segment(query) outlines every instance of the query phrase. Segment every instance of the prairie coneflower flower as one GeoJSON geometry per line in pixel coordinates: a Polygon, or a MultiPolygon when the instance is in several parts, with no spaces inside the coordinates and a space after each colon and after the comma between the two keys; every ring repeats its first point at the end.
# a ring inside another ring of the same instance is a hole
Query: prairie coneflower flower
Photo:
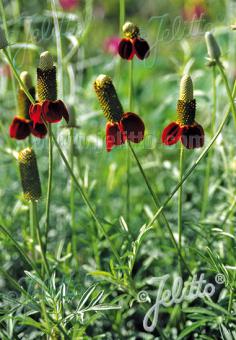
{"type": "Polygon", "coordinates": [[[67,110],[63,101],[57,99],[56,69],[56,68],[53,64],[53,59],[50,53],[47,51],[40,55],[40,59],[39,66],[37,69],[37,81],[38,103],[30,106],[30,117],[34,124],[41,123],[45,121],[49,123],[55,123],[59,122],[63,117],[68,123],[69,119],[69,115],[67,110]]]}
{"type": "Polygon", "coordinates": [[[64,10],[71,10],[78,6],[79,2],[79,0],[59,0],[59,2],[61,6],[64,10]]]}
{"type": "MultiPolygon", "coordinates": [[[[18,114],[14,118],[10,126],[9,131],[10,137],[16,139],[21,140],[27,138],[31,133],[35,136],[39,138],[44,138],[47,133],[46,126],[42,123],[37,123],[34,125],[29,116],[29,109],[31,104],[23,89],[20,88],[18,91],[17,102],[18,100],[18,114]]],[[[21,73],[20,77],[22,81],[25,85],[34,99],[35,96],[35,90],[32,84],[31,76],[25,71],[21,73]]]]}
{"type": "Polygon", "coordinates": [[[201,125],[195,121],[196,102],[193,96],[193,86],[192,81],[190,76],[186,75],[181,79],[180,90],[180,94],[177,106],[177,120],[168,125],[164,130],[162,134],[162,142],[167,145],[171,145],[175,144],[180,140],[184,146],[188,149],[198,148],[204,146],[204,131],[201,125]]]}
{"type": "Polygon", "coordinates": [[[113,55],[117,55],[118,53],[119,44],[120,42],[120,38],[115,36],[107,38],[104,42],[104,50],[105,52],[113,55]]]}
{"type": "Polygon", "coordinates": [[[145,39],[140,38],[140,31],[138,27],[132,23],[130,22],[126,22],[123,27],[124,38],[120,41],[118,48],[119,55],[120,55],[122,59],[132,60],[135,54],[138,58],[142,60],[148,57],[150,53],[150,49],[149,45],[145,39]]]}
{"type": "Polygon", "coordinates": [[[112,82],[111,78],[105,75],[100,75],[94,83],[94,88],[103,111],[105,116],[108,121],[106,125],[106,146],[108,153],[114,147],[125,143],[126,140],[136,143],[138,143],[143,140],[144,136],[145,127],[143,122],[137,114],[130,112],[125,113],[120,102],[115,89],[112,82]]]}

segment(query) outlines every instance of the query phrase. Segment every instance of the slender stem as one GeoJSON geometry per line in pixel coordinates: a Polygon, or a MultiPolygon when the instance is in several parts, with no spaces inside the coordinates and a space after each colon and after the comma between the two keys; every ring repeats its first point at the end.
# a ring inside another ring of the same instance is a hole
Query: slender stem
{"type": "MultiPolygon", "coordinates": [[[[224,116],[222,121],[217,130],[215,134],[208,145],[203,151],[194,163],[186,173],[187,174],[184,174],[181,182],[179,182],[164,202],[163,204],[154,215],[147,225],[147,228],[152,226],[155,221],[162,212],[167,205],[171,200],[178,190],[181,185],[186,181],[200,162],[208,153],[214,143],[220,134],[222,130],[226,123],[230,113],[231,105],[230,106],[224,116]]],[[[232,98],[235,98],[236,92],[236,83],[235,81],[232,94],[232,98]]]]}
{"type": "Polygon", "coordinates": [[[3,52],[6,57],[15,77],[19,83],[21,87],[24,91],[27,96],[31,102],[32,103],[34,104],[35,102],[34,98],[32,97],[24,83],[22,81],[13,63],[11,58],[6,49],[3,49],[3,52]]]}
{"type": "MultiPolygon", "coordinates": [[[[234,287],[231,287],[230,289],[230,293],[228,305],[228,312],[231,313],[233,302],[234,287]]],[[[233,284],[235,283],[236,277],[236,272],[234,272],[233,277],[233,284]]]]}
{"type": "MultiPolygon", "coordinates": [[[[70,190],[70,202],[71,218],[72,238],[72,248],[74,256],[77,257],[77,252],[76,247],[77,241],[76,234],[75,215],[75,202],[74,183],[73,178],[71,175],[70,182],[71,187],[70,190]]],[[[70,164],[72,172],[74,172],[74,130],[72,126],[70,129],[70,164]]]]}
{"type": "Polygon", "coordinates": [[[51,0],[51,6],[53,17],[55,32],[56,41],[57,51],[57,60],[58,68],[59,92],[59,98],[62,98],[63,100],[63,75],[62,56],[62,50],[61,39],[59,23],[57,13],[55,2],[55,0],[51,0]]]}
{"type": "Polygon", "coordinates": [[[120,33],[122,36],[123,31],[122,33],[122,28],[124,24],[125,20],[125,0],[120,0],[120,11],[119,9],[120,15],[120,33]]]}
{"type": "MultiPolygon", "coordinates": [[[[4,1],[0,0],[0,10],[3,23],[3,26],[5,33],[7,41],[9,42],[9,36],[7,22],[5,14],[4,5],[3,7],[3,2],[4,1]]],[[[16,108],[18,107],[17,98],[17,94],[16,96],[17,91],[16,90],[16,85],[14,77],[12,80],[12,87],[14,98],[16,108]]],[[[7,49],[11,59],[12,59],[11,52],[9,47],[7,47],[7,49]]]]}
{"type": "MultiPolygon", "coordinates": [[[[204,184],[203,195],[201,211],[201,219],[204,219],[207,209],[208,205],[209,185],[211,170],[211,163],[213,154],[212,149],[209,152],[207,159],[207,162],[204,179],[204,184]]],[[[211,138],[213,137],[215,132],[216,112],[216,68],[214,65],[212,68],[212,78],[213,98],[213,107],[211,121],[211,138]]]]}
{"type": "Polygon", "coordinates": [[[29,210],[30,226],[30,236],[32,243],[31,242],[32,257],[35,261],[36,260],[35,247],[35,241],[36,237],[35,232],[34,224],[33,211],[32,206],[31,204],[29,210]]]}
{"type": "Polygon", "coordinates": [[[133,107],[133,65],[134,67],[133,62],[133,60],[130,60],[129,63],[129,110],[132,111],[133,107]]]}
{"type": "MultiPolygon", "coordinates": [[[[127,152],[127,169],[126,186],[127,190],[126,195],[126,210],[127,222],[129,226],[130,216],[130,167],[131,163],[130,156],[130,151],[128,147],[127,152]]],[[[129,76],[129,111],[132,112],[133,96],[133,60],[130,61],[129,76]]]]}
{"type": "MultiPolygon", "coordinates": [[[[183,225],[182,216],[182,207],[183,187],[184,186],[180,185],[178,193],[178,243],[180,252],[182,252],[182,223],[183,225]]],[[[181,145],[180,149],[179,168],[179,182],[181,182],[182,181],[183,173],[184,152],[184,148],[182,144],[181,145]]],[[[182,272],[181,263],[179,263],[179,268],[181,274],[182,272]]]]}
{"type": "Polygon", "coordinates": [[[231,93],[231,92],[228,80],[224,71],[224,69],[219,60],[217,63],[217,65],[218,67],[222,76],[223,80],[225,84],[225,86],[229,100],[230,100],[232,113],[233,113],[233,117],[235,125],[236,127],[236,109],[233,97],[231,93]]]}
{"type": "Polygon", "coordinates": [[[52,130],[50,122],[47,126],[48,128],[48,183],[47,188],[46,205],[46,209],[45,228],[45,253],[47,249],[48,236],[48,234],[50,227],[50,210],[51,198],[52,184],[53,164],[53,149],[52,136],[51,134],[52,130]]]}
{"type": "MultiPolygon", "coordinates": [[[[158,208],[161,206],[160,201],[156,193],[155,194],[149,182],[141,164],[130,142],[128,140],[128,144],[131,151],[136,161],[141,174],[142,174],[143,177],[147,187],[150,193],[157,208],[158,208]]],[[[183,256],[182,255],[178,245],[176,241],[168,221],[164,213],[162,211],[161,213],[163,218],[166,225],[172,242],[178,253],[178,255],[189,274],[192,276],[191,272],[183,256]]]]}
{"type": "Polygon", "coordinates": [[[224,220],[222,222],[222,228],[223,226],[225,231],[226,231],[226,228],[224,227],[225,225],[233,211],[235,207],[236,203],[236,199],[235,197],[231,204],[227,212],[226,212],[224,220]]]}
{"type": "Polygon", "coordinates": [[[36,234],[38,243],[39,245],[41,254],[44,267],[48,275],[50,274],[49,266],[47,260],[44,250],[43,244],[42,241],[41,234],[38,221],[37,202],[35,201],[30,201],[32,212],[33,225],[34,229],[34,233],[36,234]]]}

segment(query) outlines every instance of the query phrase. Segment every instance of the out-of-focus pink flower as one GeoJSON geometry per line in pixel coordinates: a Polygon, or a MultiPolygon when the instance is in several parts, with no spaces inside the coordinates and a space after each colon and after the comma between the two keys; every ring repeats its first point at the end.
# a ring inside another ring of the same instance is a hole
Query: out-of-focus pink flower
{"type": "Polygon", "coordinates": [[[105,40],[104,45],[104,50],[105,52],[113,55],[117,55],[118,51],[119,41],[120,43],[120,38],[115,36],[111,37],[110,37],[105,40]]]}
{"type": "Polygon", "coordinates": [[[205,6],[203,4],[199,3],[200,4],[189,5],[185,6],[182,12],[182,17],[183,15],[184,20],[189,21],[199,19],[204,15],[205,15],[207,11],[206,10],[205,6]]]}
{"type": "Polygon", "coordinates": [[[79,0],[59,0],[61,7],[65,10],[69,10],[73,9],[79,5],[79,0]]]}
{"type": "Polygon", "coordinates": [[[0,65],[0,75],[5,77],[7,78],[11,78],[11,69],[9,65],[7,64],[3,65],[0,65]]]}

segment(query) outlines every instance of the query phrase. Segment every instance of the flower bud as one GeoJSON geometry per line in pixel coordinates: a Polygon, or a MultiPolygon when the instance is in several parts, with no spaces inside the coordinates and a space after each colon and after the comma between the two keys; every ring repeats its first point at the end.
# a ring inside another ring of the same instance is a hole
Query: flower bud
{"type": "MultiPolygon", "coordinates": [[[[21,87],[18,91],[17,100],[18,98],[18,115],[23,118],[29,119],[29,110],[31,103],[27,96],[22,88],[21,87]]],[[[33,98],[35,98],[35,89],[32,84],[32,80],[30,74],[27,72],[25,71],[20,74],[20,77],[22,81],[26,87],[33,98]]]]}
{"type": "Polygon", "coordinates": [[[29,201],[38,201],[41,196],[41,186],[40,181],[37,164],[36,156],[32,148],[27,148],[19,152],[18,156],[18,160],[23,191],[25,199],[29,201]]]}
{"type": "Polygon", "coordinates": [[[208,55],[211,59],[215,60],[219,60],[221,53],[220,48],[214,36],[211,32],[206,32],[205,34],[205,38],[207,47],[208,55]]]}
{"type": "Polygon", "coordinates": [[[133,39],[139,36],[139,28],[137,26],[130,22],[126,22],[123,26],[122,31],[123,29],[124,36],[127,38],[133,39]]]}
{"type": "Polygon", "coordinates": [[[110,77],[105,75],[99,75],[94,83],[94,88],[96,93],[102,109],[106,118],[111,122],[119,122],[121,119],[124,111],[118,97],[115,89],[113,85],[112,81],[110,77]]]}
{"type": "Polygon", "coordinates": [[[44,52],[40,55],[39,67],[37,69],[37,86],[38,96],[39,102],[42,102],[46,100],[50,100],[55,101],[57,98],[57,93],[56,72],[56,68],[53,64],[53,59],[51,54],[48,51],[44,52]]]}
{"type": "Polygon", "coordinates": [[[0,49],[4,49],[5,48],[9,45],[7,40],[6,37],[4,30],[0,27],[0,49]]]}

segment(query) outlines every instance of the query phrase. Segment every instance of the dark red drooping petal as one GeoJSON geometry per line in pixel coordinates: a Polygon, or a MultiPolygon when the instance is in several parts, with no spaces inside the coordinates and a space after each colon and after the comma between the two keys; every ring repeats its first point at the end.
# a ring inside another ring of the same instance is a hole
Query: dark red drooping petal
{"type": "Polygon", "coordinates": [[[134,46],[135,52],[138,58],[142,60],[148,57],[150,53],[150,49],[149,45],[146,40],[140,38],[136,38],[133,40],[133,44],[134,46]]]}
{"type": "Polygon", "coordinates": [[[106,147],[108,152],[110,152],[113,147],[114,146],[118,146],[122,144],[124,144],[124,140],[122,131],[121,131],[118,123],[107,122],[106,127],[106,147]]]}
{"type": "Polygon", "coordinates": [[[163,131],[162,136],[162,142],[167,145],[172,145],[177,143],[181,136],[182,128],[175,122],[173,122],[167,126],[163,131]]]}
{"type": "Polygon", "coordinates": [[[38,123],[34,124],[31,122],[30,126],[31,132],[34,136],[39,138],[43,138],[45,137],[47,133],[47,129],[44,123],[38,123]]]}
{"type": "Polygon", "coordinates": [[[133,143],[138,143],[143,140],[144,136],[145,128],[145,126],[142,120],[139,116],[134,113],[130,112],[124,114],[120,122],[121,128],[124,134],[124,137],[130,141],[135,142],[133,143]]]}
{"type": "Polygon", "coordinates": [[[42,105],[39,103],[35,103],[37,104],[31,104],[29,111],[29,115],[31,120],[33,121],[34,125],[37,123],[43,123],[41,117],[42,109],[42,105]]]}
{"type": "Polygon", "coordinates": [[[19,117],[15,117],[12,122],[10,126],[9,131],[10,137],[16,139],[20,140],[24,139],[30,135],[30,121],[24,118],[19,117]]]}
{"type": "Polygon", "coordinates": [[[181,141],[184,146],[188,149],[198,148],[203,147],[204,143],[204,131],[201,125],[196,123],[195,125],[189,126],[184,126],[182,132],[181,141]]]}
{"type": "Polygon", "coordinates": [[[132,41],[129,39],[125,38],[121,40],[118,47],[118,52],[121,57],[122,58],[128,60],[134,59],[133,58],[135,53],[132,41]]]}
{"type": "Polygon", "coordinates": [[[42,105],[42,114],[45,120],[50,123],[55,123],[59,122],[62,118],[63,117],[66,121],[68,124],[69,120],[69,115],[67,110],[64,104],[61,100],[52,101],[48,100],[45,100],[42,105]]]}

